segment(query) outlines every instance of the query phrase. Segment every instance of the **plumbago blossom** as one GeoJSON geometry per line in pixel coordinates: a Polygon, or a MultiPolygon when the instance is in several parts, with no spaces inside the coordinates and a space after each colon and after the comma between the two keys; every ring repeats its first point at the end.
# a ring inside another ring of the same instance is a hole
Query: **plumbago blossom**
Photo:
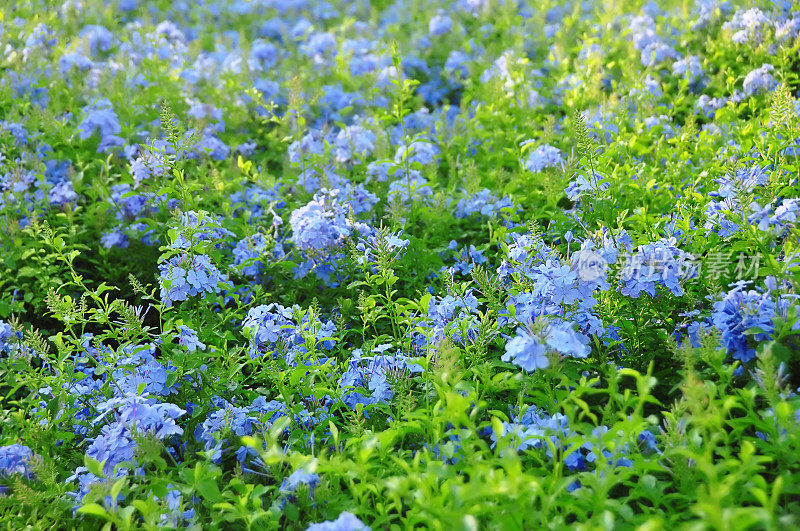
{"type": "MultiPolygon", "coordinates": [[[[557,167],[563,165],[564,161],[560,150],[548,144],[543,144],[538,146],[529,153],[524,163],[524,167],[529,171],[536,173],[548,168],[557,167]]],[[[535,141],[528,141],[529,144],[535,141]]]]}
{"type": "Polygon", "coordinates": [[[610,187],[610,183],[603,176],[596,172],[590,172],[587,174],[579,174],[569,184],[565,191],[567,197],[571,200],[578,202],[586,196],[596,196],[610,187]]]}
{"type": "Polygon", "coordinates": [[[402,234],[402,230],[392,233],[385,229],[379,229],[366,234],[360,234],[359,239],[355,247],[357,253],[356,260],[359,264],[372,266],[372,271],[377,272],[376,266],[384,259],[387,263],[397,260],[403,255],[410,242],[408,239],[401,238],[402,234]]]}
{"type": "Polygon", "coordinates": [[[676,238],[669,238],[663,240],[640,246],[635,254],[629,255],[620,273],[621,286],[620,291],[623,295],[638,298],[641,293],[646,293],[652,297],[656,297],[656,286],[662,286],[666,288],[676,296],[682,296],[684,292],[681,281],[697,277],[698,273],[694,257],[690,254],[683,251],[676,246],[676,238]]]}
{"type": "Polygon", "coordinates": [[[501,358],[503,361],[510,362],[529,372],[546,368],[550,365],[550,355],[557,355],[581,358],[586,358],[591,351],[588,337],[576,331],[572,322],[558,322],[554,320],[546,323],[535,322],[529,327],[518,327],[517,335],[506,343],[505,352],[501,358]]]}
{"type": "Polygon", "coordinates": [[[291,240],[300,252],[300,258],[304,260],[294,268],[295,278],[304,278],[312,269],[318,277],[334,288],[340,281],[337,264],[344,256],[342,250],[353,235],[370,233],[372,229],[366,224],[354,220],[355,211],[363,212],[373,206],[375,197],[370,194],[361,194],[358,190],[351,187],[344,190],[320,190],[308,204],[293,211],[290,217],[290,224],[292,232],[291,240]]]}
{"type": "Polygon", "coordinates": [[[774,202],[778,205],[768,203],[762,207],[755,201],[751,203],[750,208],[752,212],[747,218],[748,222],[756,227],[761,231],[770,233],[779,238],[787,236],[791,228],[795,226],[800,218],[800,200],[793,198],[778,199],[774,202]]]}
{"type": "Polygon", "coordinates": [[[503,209],[509,208],[513,208],[510,198],[506,197],[498,198],[489,190],[485,188],[472,195],[461,199],[457,202],[454,213],[455,217],[460,219],[467,218],[474,214],[486,217],[493,217],[499,215],[503,209]]]}
{"type": "Polygon", "coordinates": [[[208,255],[191,255],[184,252],[169,259],[158,266],[159,272],[160,297],[163,304],[167,307],[172,306],[175,302],[184,301],[190,297],[212,293],[220,293],[222,288],[230,285],[227,276],[219,270],[208,255]]]}
{"type": "MultiPolygon", "coordinates": [[[[502,439],[518,452],[529,451],[543,451],[550,460],[554,458],[553,449],[564,453],[563,461],[569,470],[584,471],[604,460],[616,466],[632,467],[633,463],[629,456],[631,451],[631,444],[625,440],[623,433],[614,434],[604,425],[593,427],[588,437],[578,433],[570,426],[568,417],[560,413],[550,414],[534,405],[527,408],[524,414],[509,422],[502,422],[502,432],[498,435],[493,433],[491,438],[495,446],[502,439]],[[576,449],[570,443],[575,440],[585,441],[576,449]]],[[[643,429],[633,442],[643,454],[658,453],[656,439],[652,432],[643,429]]],[[[576,481],[566,488],[570,491],[580,487],[580,482],[576,481]]]]}
{"type": "MultiPolygon", "coordinates": [[[[731,175],[727,174],[714,181],[719,185],[716,190],[709,193],[710,200],[706,205],[706,221],[704,225],[707,235],[711,232],[715,232],[724,238],[730,237],[739,231],[744,219],[738,215],[741,211],[741,197],[769,184],[770,174],[766,167],[754,165],[738,169],[731,175]]],[[[759,225],[768,227],[771,223],[769,213],[762,210],[753,208],[754,212],[753,218],[750,222],[758,222],[759,225]],[[762,225],[764,215],[769,219],[762,225]]],[[[754,201],[753,205],[758,205],[754,201]]]]}
{"type": "MultiPolygon", "coordinates": [[[[107,403],[109,394],[115,399],[137,396],[146,397],[164,397],[178,392],[178,384],[166,385],[169,379],[176,369],[169,360],[162,364],[156,358],[156,346],[152,344],[139,345],[135,344],[122,346],[116,353],[108,346],[94,341],[91,334],[85,334],[82,340],[83,354],[91,357],[98,366],[87,366],[81,363],[76,364],[70,375],[70,381],[62,386],[63,391],[77,398],[74,408],[66,408],[59,410],[53,420],[59,425],[66,420],[74,420],[70,428],[77,435],[86,436],[96,424],[96,417],[102,413],[99,404],[107,403]]],[[[37,390],[41,398],[51,400],[59,391],[48,386],[37,390]]],[[[42,400],[34,411],[39,415],[45,415],[48,403],[42,400]]],[[[51,420],[45,416],[38,422],[43,426],[51,425],[51,420]]]]}
{"type": "Polygon", "coordinates": [[[312,523],[305,531],[371,531],[371,528],[365,524],[353,514],[347,511],[343,511],[337,519],[318,523],[312,523]]]}
{"type": "Polygon", "coordinates": [[[460,295],[448,294],[442,297],[431,297],[428,303],[426,319],[421,319],[417,324],[417,330],[413,335],[415,345],[421,349],[429,345],[436,345],[446,338],[460,344],[474,340],[478,334],[478,301],[470,289],[460,295]]]}
{"type": "MultiPolygon", "coordinates": [[[[528,322],[540,315],[556,315],[560,316],[586,314],[597,302],[593,295],[596,290],[604,291],[610,288],[608,280],[609,266],[617,261],[620,251],[617,245],[626,245],[627,234],[621,230],[614,239],[609,231],[604,230],[598,239],[599,243],[592,239],[587,239],[582,243],[580,251],[575,252],[567,263],[561,259],[555,250],[546,245],[540,237],[530,234],[513,233],[506,257],[498,268],[498,278],[509,286],[523,286],[512,290],[508,304],[515,306],[516,318],[519,322],[528,322]]],[[[505,317],[500,320],[501,325],[508,323],[509,319],[505,317]]]]}
{"type": "MultiPolygon", "coordinates": [[[[97,341],[92,334],[87,333],[81,338],[82,356],[87,356],[94,360],[91,365],[80,363],[76,364],[72,379],[63,385],[63,389],[73,395],[94,399],[104,396],[104,389],[117,397],[132,394],[155,396],[166,396],[177,392],[177,385],[167,386],[167,382],[170,376],[176,369],[169,361],[162,362],[157,359],[157,347],[153,344],[129,344],[115,350],[104,344],[97,341]]],[[[51,388],[47,387],[39,390],[40,395],[51,397],[55,391],[51,388]]],[[[85,410],[87,415],[91,408],[85,410]]]]}
{"type": "Polygon", "coordinates": [[[749,96],[774,90],[778,86],[778,81],[774,78],[773,73],[775,70],[774,65],[765,63],[760,67],[749,72],[745,78],[743,84],[744,93],[749,96]]]}
{"type": "Polygon", "coordinates": [[[324,155],[326,139],[322,131],[315,129],[310,130],[298,140],[294,141],[288,148],[288,154],[290,162],[294,164],[300,164],[314,155],[324,155]]]}
{"type": "Polygon", "coordinates": [[[376,135],[371,131],[360,125],[352,125],[340,130],[336,137],[334,145],[334,154],[338,162],[345,163],[360,160],[371,154],[375,147],[376,135]]]}
{"type": "MultiPolygon", "coordinates": [[[[227,447],[227,439],[232,436],[238,441],[239,437],[250,435],[268,427],[279,418],[286,415],[286,406],[281,402],[273,400],[268,401],[263,397],[258,397],[248,406],[237,406],[219,397],[214,396],[211,401],[215,409],[208,414],[202,423],[198,424],[194,433],[196,440],[202,444],[205,450],[212,452],[212,461],[216,463],[220,462],[227,447]]],[[[240,446],[236,451],[236,456],[239,462],[243,464],[251,452],[246,446],[240,446]]]]}
{"type": "Polygon", "coordinates": [[[148,145],[138,147],[138,156],[130,162],[130,172],[134,179],[134,188],[138,188],[143,182],[152,177],[159,177],[164,175],[168,168],[167,157],[175,155],[175,149],[167,142],[163,140],[157,139],[151,141],[148,145]]]}
{"type": "Polygon", "coordinates": [[[320,477],[316,474],[302,469],[298,469],[282,481],[279,491],[282,495],[278,502],[279,507],[283,508],[288,503],[297,501],[296,495],[303,487],[307,490],[309,499],[313,499],[315,488],[319,485],[320,477]]]}
{"type": "Polygon", "coordinates": [[[159,402],[153,398],[148,398],[134,394],[128,394],[102,402],[97,405],[98,417],[92,422],[96,425],[105,422],[97,436],[93,438],[86,452],[87,456],[101,463],[105,478],[98,477],[85,467],[78,467],[73,476],[67,481],[77,481],[79,486],[78,491],[71,493],[80,503],[93,487],[109,482],[129,474],[129,468],[137,471],[136,454],[138,447],[137,437],[150,436],[166,442],[183,434],[183,429],[175,421],[187,412],[173,404],[159,402]]]}
{"type": "Polygon", "coordinates": [[[29,447],[18,444],[13,444],[6,446],[0,446],[0,477],[7,476],[14,474],[19,474],[26,477],[31,477],[32,473],[29,468],[30,462],[33,457],[33,453],[29,447]]]}
{"type": "Polygon", "coordinates": [[[238,241],[233,249],[234,265],[240,266],[241,274],[258,281],[267,261],[276,261],[286,256],[282,244],[267,236],[261,233],[256,233],[251,236],[238,241]]]}
{"type": "Polygon", "coordinates": [[[398,200],[405,203],[421,198],[427,198],[433,196],[433,191],[428,180],[421,175],[419,171],[412,169],[405,173],[405,170],[398,171],[394,174],[400,176],[390,184],[387,196],[389,201],[398,200]]]}
{"type": "Polygon", "coordinates": [[[586,239],[572,256],[569,263],[563,262],[556,251],[544,244],[540,237],[529,234],[513,234],[506,257],[498,269],[498,275],[501,281],[511,286],[525,286],[511,290],[506,305],[508,310],[497,320],[500,325],[517,325],[516,335],[507,342],[503,360],[512,362],[530,371],[549,366],[551,356],[555,355],[586,358],[590,351],[590,336],[614,338],[615,334],[613,327],[605,327],[594,311],[597,300],[594,295],[596,291],[606,291],[611,287],[608,280],[609,266],[617,262],[621,248],[629,250],[627,233],[621,231],[614,236],[606,229],[596,239],[586,239]]]}
{"type": "Polygon", "coordinates": [[[368,406],[383,402],[388,402],[393,396],[392,384],[394,380],[425,371],[422,366],[412,362],[398,350],[394,356],[383,353],[393,348],[391,344],[384,344],[373,349],[374,356],[365,355],[361,349],[354,349],[351,354],[346,371],[342,375],[339,381],[339,388],[343,393],[342,400],[348,407],[355,409],[358,404],[368,406]]]}
{"type": "Polygon", "coordinates": [[[178,328],[178,341],[179,345],[184,346],[189,352],[193,352],[198,349],[202,350],[206,350],[206,345],[199,340],[197,332],[193,329],[184,325],[180,325],[178,328]]]}
{"type": "MultiPolygon", "coordinates": [[[[123,347],[122,352],[127,355],[116,361],[117,369],[113,370],[112,375],[114,379],[113,387],[115,394],[119,393],[162,396],[178,392],[175,386],[167,386],[167,381],[170,373],[175,371],[175,367],[168,361],[164,366],[156,358],[156,346],[152,344],[144,345],[130,345],[123,347]]],[[[194,345],[203,345],[196,341],[196,333],[194,345]]],[[[184,335],[183,344],[188,344],[184,335]]],[[[192,330],[184,327],[187,330],[192,330]]]]}
{"type": "Polygon", "coordinates": [[[424,166],[437,163],[440,155],[440,150],[438,146],[432,142],[424,138],[418,138],[405,145],[401,145],[397,150],[395,155],[394,162],[398,165],[419,163],[424,166]]]}
{"type": "Polygon", "coordinates": [[[18,352],[22,347],[20,340],[22,339],[23,335],[21,332],[15,332],[10,324],[0,320],[0,352],[9,356],[18,352]]]}
{"type": "Polygon", "coordinates": [[[235,235],[231,231],[222,227],[222,217],[205,211],[186,211],[179,214],[177,218],[177,223],[172,226],[171,241],[171,248],[177,250],[189,250],[195,245],[202,242],[212,242],[226,239],[235,235]]]}
{"type": "Polygon", "coordinates": [[[800,308],[797,296],[781,293],[785,287],[780,287],[774,277],[766,277],[764,288],[752,289],[749,281],[739,281],[731,285],[731,289],[717,296],[708,296],[713,302],[713,309],[708,322],[719,331],[721,344],[732,358],[745,363],[753,360],[756,355],[756,345],[773,339],[776,331],[776,323],[779,318],[785,322],[789,322],[792,331],[800,330],[800,321],[789,318],[790,313],[796,313],[800,308]]]}
{"type": "Polygon", "coordinates": [[[309,347],[331,350],[336,344],[336,328],[333,322],[319,319],[310,311],[303,311],[297,306],[287,308],[274,303],[261,305],[250,310],[242,325],[250,339],[249,356],[254,358],[266,355],[274,355],[281,351],[287,364],[295,366],[299,363],[325,363],[327,358],[308,359],[309,347]]]}
{"type": "Polygon", "coordinates": [[[327,251],[336,247],[340,247],[351,234],[355,225],[348,216],[349,208],[340,202],[338,191],[320,190],[309,203],[293,212],[290,217],[290,224],[292,231],[292,240],[296,247],[302,251],[327,251]]]}
{"type": "Polygon", "coordinates": [[[481,251],[477,250],[474,245],[465,246],[460,249],[456,240],[451,240],[448,246],[449,250],[454,251],[454,255],[455,265],[449,268],[453,273],[458,273],[464,275],[469,275],[476,265],[482,265],[488,261],[481,251]]]}
{"type": "Polygon", "coordinates": [[[91,137],[95,132],[99,133],[100,139],[100,143],[97,149],[98,153],[103,153],[114,148],[123,147],[124,141],[119,135],[121,132],[121,127],[117,115],[114,111],[112,103],[108,99],[102,98],[93,101],[83,109],[84,117],[77,129],[79,134],[80,138],[85,140],[91,137]]]}
{"type": "Polygon", "coordinates": [[[756,45],[761,43],[772,26],[772,21],[764,12],[757,8],[745,10],[740,10],[736,12],[730,20],[723,25],[723,29],[730,32],[732,41],[737,44],[750,43],[756,45]]]}

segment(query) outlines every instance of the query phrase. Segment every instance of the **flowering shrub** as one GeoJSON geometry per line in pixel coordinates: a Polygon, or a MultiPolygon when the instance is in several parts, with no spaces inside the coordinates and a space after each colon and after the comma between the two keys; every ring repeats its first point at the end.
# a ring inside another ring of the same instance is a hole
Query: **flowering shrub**
{"type": "Polygon", "coordinates": [[[469,529],[606,528],[790,529],[800,527],[800,182],[800,10],[790,2],[727,0],[662,1],[276,1],[34,0],[0,8],[0,436],[0,523],[5,528],[144,528],[352,530],[455,527],[469,529]]]}

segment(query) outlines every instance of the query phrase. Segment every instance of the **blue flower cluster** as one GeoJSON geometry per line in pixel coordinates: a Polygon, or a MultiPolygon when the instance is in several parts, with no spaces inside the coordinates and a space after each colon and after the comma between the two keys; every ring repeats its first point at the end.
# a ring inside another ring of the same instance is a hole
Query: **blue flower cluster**
{"type": "Polygon", "coordinates": [[[450,268],[453,272],[464,275],[468,275],[476,265],[482,265],[488,261],[487,257],[473,245],[459,249],[458,244],[455,240],[451,240],[448,246],[449,250],[454,251],[454,255],[455,265],[450,268]]]}
{"type": "Polygon", "coordinates": [[[652,297],[656,297],[656,287],[660,285],[667,288],[673,295],[680,296],[685,292],[679,282],[697,277],[697,269],[693,265],[693,256],[679,249],[674,238],[669,238],[640,246],[635,254],[629,256],[620,273],[621,286],[619,291],[623,294],[637,299],[643,291],[652,297]]]}
{"type": "Polygon", "coordinates": [[[530,328],[522,327],[517,328],[517,335],[506,343],[505,352],[501,359],[519,366],[529,372],[539,369],[547,368],[550,364],[550,356],[559,355],[583,358],[587,357],[590,351],[589,340],[586,336],[575,331],[573,323],[567,322],[555,322],[535,322],[530,328]]]}
{"type": "Polygon", "coordinates": [[[412,374],[423,372],[423,367],[418,364],[409,361],[405,355],[398,351],[395,355],[387,355],[383,353],[392,348],[391,343],[375,347],[373,356],[365,355],[361,349],[353,350],[346,370],[342,375],[339,381],[339,386],[344,392],[342,399],[345,404],[354,410],[359,403],[366,406],[389,401],[393,396],[392,384],[394,379],[405,377],[412,374]]]}
{"type": "MultiPolygon", "coordinates": [[[[607,426],[595,426],[586,437],[577,434],[569,424],[568,418],[559,412],[552,415],[532,405],[515,421],[502,423],[503,431],[500,436],[508,442],[519,452],[531,450],[543,450],[549,459],[554,459],[553,449],[562,454],[563,462],[571,471],[585,471],[602,459],[615,466],[631,467],[632,462],[628,455],[630,451],[629,441],[621,440],[618,434],[611,433],[607,426]],[[570,439],[578,439],[586,441],[576,449],[570,443],[570,439]]],[[[632,443],[642,451],[651,453],[658,452],[653,433],[644,429],[632,443]]],[[[580,483],[576,481],[568,489],[573,490],[580,487],[580,483]]],[[[499,441],[497,434],[492,434],[492,440],[496,445],[499,441]]]]}
{"type": "Polygon", "coordinates": [[[534,173],[539,172],[547,168],[556,167],[562,165],[564,161],[560,150],[548,144],[543,144],[538,146],[528,154],[524,164],[526,169],[534,173]]]}
{"type": "MultiPolygon", "coordinates": [[[[748,362],[755,358],[756,352],[754,347],[757,343],[770,340],[775,332],[775,319],[781,314],[785,316],[794,299],[787,296],[779,297],[776,304],[775,295],[779,288],[773,279],[767,279],[765,290],[748,289],[748,283],[744,281],[736,282],[731,289],[714,302],[710,322],[720,333],[721,344],[733,358],[742,362],[748,362]]],[[[800,324],[795,323],[792,329],[800,329],[800,324]]]]}
{"type": "Polygon", "coordinates": [[[492,217],[500,215],[503,210],[513,208],[510,198],[506,197],[499,199],[489,190],[485,188],[476,193],[459,200],[455,207],[454,214],[456,218],[467,218],[474,214],[478,214],[485,217],[492,217]]]}
{"type": "Polygon", "coordinates": [[[276,261],[281,259],[285,254],[283,247],[279,242],[275,242],[268,237],[261,233],[256,233],[251,236],[238,241],[233,250],[234,264],[240,266],[242,274],[257,281],[261,279],[261,274],[269,258],[276,261]]]}
{"type": "MultiPolygon", "coordinates": [[[[204,449],[212,452],[212,461],[219,463],[222,458],[225,447],[225,440],[232,435],[239,437],[252,434],[257,430],[267,428],[280,417],[285,415],[285,405],[277,401],[266,401],[263,396],[256,398],[250,406],[238,407],[218,397],[212,397],[212,403],[217,409],[211,412],[207,416],[196,428],[194,434],[197,441],[203,444],[204,449]]],[[[236,452],[237,460],[243,464],[253,449],[241,445],[236,452]]]]}
{"type": "Polygon", "coordinates": [[[292,231],[292,240],[296,247],[303,251],[326,251],[342,245],[345,240],[353,231],[353,225],[348,217],[348,207],[339,201],[338,192],[324,190],[317,193],[308,204],[292,212],[290,219],[290,223],[292,231]]]}
{"type": "Polygon", "coordinates": [[[14,474],[19,474],[27,477],[31,477],[32,473],[29,467],[33,454],[31,450],[26,446],[18,444],[14,444],[7,446],[0,446],[0,476],[8,476],[14,474]]]}
{"type": "Polygon", "coordinates": [[[180,254],[173,257],[159,265],[159,280],[161,301],[167,307],[172,306],[175,302],[184,301],[193,296],[210,293],[219,293],[223,286],[229,285],[227,275],[221,272],[212,262],[208,255],[196,255],[180,254]]]}
{"type": "Polygon", "coordinates": [[[302,311],[298,306],[287,308],[275,303],[261,305],[251,309],[241,325],[250,337],[249,355],[253,358],[264,355],[271,355],[281,351],[287,364],[294,366],[299,362],[306,363],[317,362],[324,363],[324,359],[308,360],[308,355],[315,354],[315,348],[332,349],[336,342],[336,326],[329,320],[322,321],[309,311],[302,311]]]}
{"type": "Polygon", "coordinates": [[[315,523],[308,526],[306,531],[371,531],[370,527],[366,525],[353,514],[347,511],[343,511],[336,520],[328,521],[320,523],[315,523]]]}

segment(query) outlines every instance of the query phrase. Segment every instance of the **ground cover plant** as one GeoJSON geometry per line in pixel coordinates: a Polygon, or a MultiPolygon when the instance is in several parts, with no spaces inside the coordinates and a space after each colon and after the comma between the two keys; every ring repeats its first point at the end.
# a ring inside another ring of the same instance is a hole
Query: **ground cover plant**
{"type": "Polygon", "coordinates": [[[531,529],[787,529],[800,525],[800,229],[800,8],[788,1],[555,1],[69,0],[62,2],[0,3],[0,524],[9,529],[531,529]]]}

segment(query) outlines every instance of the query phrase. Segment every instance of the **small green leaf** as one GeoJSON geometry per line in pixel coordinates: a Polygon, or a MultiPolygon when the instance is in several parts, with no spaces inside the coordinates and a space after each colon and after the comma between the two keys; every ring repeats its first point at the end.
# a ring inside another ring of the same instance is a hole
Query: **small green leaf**
{"type": "Polygon", "coordinates": [[[101,477],[105,476],[102,463],[92,458],[87,455],[84,455],[84,465],[88,471],[96,476],[101,477]]]}
{"type": "Polygon", "coordinates": [[[109,518],[109,514],[103,507],[96,503],[89,503],[79,508],[77,512],[79,513],[92,515],[105,518],[109,518]]]}

